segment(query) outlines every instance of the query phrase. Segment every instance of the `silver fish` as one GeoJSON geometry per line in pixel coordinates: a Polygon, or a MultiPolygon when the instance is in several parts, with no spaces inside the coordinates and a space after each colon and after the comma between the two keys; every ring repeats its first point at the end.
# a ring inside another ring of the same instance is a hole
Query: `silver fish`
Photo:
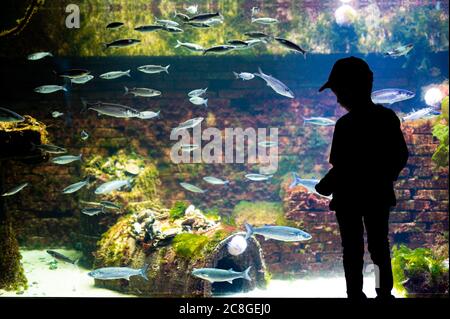
{"type": "Polygon", "coordinates": [[[246,178],[252,181],[265,181],[271,178],[274,175],[269,175],[257,174],[251,173],[253,174],[246,174],[245,177],[246,178]]]}
{"type": "Polygon", "coordinates": [[[164,29],[164,26],[162,25],[143,25],[145,26],[141,26],[134,28],[134,30],[145,33],[146,32],[151,32],[164,29]]]}
{"type": "Polygon", "coordinates": [[[235,74],[236,79],[249,80],[253,79],[256,76],[252,73],[246,72],[236,73],[238,72],[233,72],[234,76],[235,74]]]}
{"type": "Polygon", "coordinates": [[[260,67],[259,69],[258,67],[259,73],[254,73],[255,76],[257,76],[266,81],[267,85],[272,88],[275,92],[283,96],[289,97],[290,98],[294,98],[294,94],[293,93],[287,86],[277,79],[269,75],[263,73],[260,67]]]}
{"type": "Polygon", "coordinates": [[[89,103],[83,102],[88,108],[97,112],[100,114],[106,115],[118,118],[128,118],[139,117],[140,112],[130,107],[124,105],[109,103],[100,102],[94,103],[89,103]]]}
{"type": "Polygon", "coordinates": [[[391,50],[389,50],[384,53],[386,56],[397,57],[402,56],[407,54],[413,49],[414,45],[412,44],[406,44],[408,45],[403,45],[398,47],[391,50]]]}
{"type": "Polygon", "coordinates": [[[307,52],[298,45],[291,41],[283,38],[278,37],[274,37],[275,40],[283,46],[288,49],[300,53],[306,58],[306,54],[307,52]]]}
{"type": "Polygon", "coordinates": [[[145,264],[141,269],[135,269],[127,267],[108,267],[96,269],[88,273],[89,276],[100,280],[108,280],[123,279],[130,280],[130,277],[135,276],[140,276],[147,280],[148,280],[147,273],[149,265],[145,264]]]}
{"type": "Polygon", "coordinates": [[[426,107],[418,110],[417,111],[413,109],[412,112],[403,117],[402,116],[402,121],[412,121],[420,119],[426,118],[430,115],[434,114],[436,111],[436,110],[430,107],[426,107]]]}
{"type": "Polygon", "coordinates": [[[102,207],[100,208],[85,208],[81,210],[81,214],[82,213],[89,216],[93,216],[97,215],[101,213],[104,213],[104,208],[102,207]]]}
{"type": "Polygon", "coordinates": [[[12,188],[1,195],[2,196],[4,197],[13,195],[19,192],[29,184],[26,182],[21,184],[20,184],[12,188]]]}
{"type": "Polygon", "coordinates": [[[77,265],[79,260],[77,259],[75,260],[68,257],[58,252],[51,250],[47,250],[46,252],[53,257],[58,260],[60,260],[64,262],[71,263],[69,264],[77,265]]]}
{"type": "Polygon", "coordinates": [[[161,25],[167,26],[178,27],[179,25],[179,23],[171,20],[157,19],[156,22],[157,23],[161,25]]]}
{"type": "Polygon", "coordinates": [[[40,86],[34,89],[35,92],[45,94],[53,93],[61,90],[66,92],[68,91],[66,87],[58,85],[42,85],[44,86],[40,86]]]}
{"type": "Polygon", "coordinates": [[[184,30],[178,27],[173,26],[165,25],[163,29],[165,31],[172,33],[180,33],[184,32],[184,30]]]}
{"type": "Polygon", "coordinates": [[[219,17],[222,18],[222,16],[219,11],[214,13],[205,13],[194,16],[189,19],[189,21],[202,22],[208,21],[209,20],[213,18],[219,17]]]}
{"type": "Polygon", "coordinates": [[[170,66],[171,65],[164,66],[166,67],[159,65],[142,65],[144,66],[139,66],[137,69],[142,72],[144,73],[153,74],[163,72],[169,73],[168,70],[170,66]]]}
{"type": "Polygon", "coordinates": [[[90,74],[90,71],[85,69],[70,69],[57,73],[56,74],[60,77],[71,79],[80,78],[90,74]]]}
{"type": "Polygon", "coordinates": [[[160,111],[155,112],[151,111],[143,111],[141,112],[140,112],[138,117],[141,119],[150,119],[161,116],[160,115],[160,111]]]}
{"type": "Polygon", "coordinates": [[[82,157],[82,154],[81,154],[77,156],[71,155],[65,155],[57,157],[51,159],[51,162],[56,164],[63,165],[76,161],[81,161],[82,157]]]}
{"type": "Polygon", "coordinates": [[[279,22],[278,19],[274,18],[267,17],[253,18],[252,16],[251,23],[255,23],[267,25],[275,24],[279,22]]]}
{"type": "Polygon", "coordinates": [[[18,114],[13,111],[6,108],[0,107],[0,122],[6,122],[10,123],[17,122],[21,122],[25,120],[26,119],[22,116],[18,114]]]}
{"type": "Polygon", "coordinates": [[[247,47],[250,48],[255,46],[259,44],[265,44],[267,43],[266,40],[262,39],[252,39],[244,41],[247,43],[247,47]]]}
{"type": "Polygon", "coordinates": [[[129,89],[129,88],[125,86],[124,88],[125,90],[125,95],[128,94],[133,94],[134,96],[147,97],[154,97],[162,95],[160,91],[148,88],[135,88],[129,89]]]}
{"type": "Polygon", "coordinates": [[[193,43],[183,42],[179,42],[181,41],[177,40],[177,44],[174,48],[183,47],[191,51],[196,52],[201,52],[205,49],[203,46],[193,43]]]}
{"type": "Polygon", "coordinates": [[[192,152],[194,150],[199,148],[199,145],[197,144],[184,144],[182,145],[181,146],[181,151],[184,152],[192,152]]]}
{"type": "Polygon", "coordinates": [[[404,89],[388,88],[390,89],[385,89],[374,91],[371,96],[373,103],[380,104],[391,104],[402,101],[410,99],[414,97],[415,97],[415,93],[404,89]]]}
{"type": "Polygon", "coordinates": [[[265,33],[257,31],[249,31],[251,32],[246,32],[243,34],[251,38],[256,39],[266,39],[271,38],[271,36],[265,33]]]}
{"type": "Polygon", "coordinates": [[[193,128],[202,122],[205,119],[202,117],[197,117],[199,118],[195,118],[191,119],[179,124],[180,125],[172,130],[173,131],[177,131],[186,129],[193,128]]]}
{"type": "Polygon", "coordinates": [[[204,178],[202,179],[208,183],[215,185],[224,185],[229,184],[229,181],[227,180],[222,180],[222,179],[211,176],[202,177],[204,178]]]}
{"type": "Polygon", "coordinates": [[[266,239],[273,239],[281,241],[287,242],[304,241],[309,240],[313,237],[311,235],[299,229],[291,227],[283,226],[272,226],[268,225],[259,227],[253,227],[249,224],[245,222],[246,234],[246,239],[250,238],[254,234],[262,235],[266,239]]]}
{"type": "Polygon", "coordinates": [[[199,22],[189,21],[184,23],[187,24],[195,28],[209,28],[212,26],[204,22],[199,22]]]}
{"type": "Polygon", "coordinates": [[[53,57],[52,53],[48,52],[37,52],[35,53],[29,54],[27,57],[28,60],[33,60],[31,61],[39,60],[45,57],[53,57]]]}
{"type": "Polygon", "coordinates": [[[209,53],[224,54],[236,49],[236,46],[232,45],[217,45],[219,46],[214,46],[206,49],[203,51],[203,55],[205,55],[209,53]]]}
{"type": "Polygon", "coordinates": [[[223,22],[223,18],[211,18],[203,22],[205,24],[212,27],[213,26],[220,24],[224,23],[223,22]]]}
{"type": "Polygon", "coordinates": [[[242,278],[246,280],[251,281],[251,276],[250,278],[249,272],[252,266],[249,266],[247,269],[241,272],[237,272],[230,268],[229,270],[214,268],[202,268],[198,269],[194,268],[192,272],[193,276],[206,280],[212,283],[217,282],[227,282],[231,284],[233,280],[237,279],[242,278]]]}
{"type": "Polygon", "coordinates": [[[303,117],[304,123],[307,123],[320,126],[331,126],[335,125],[336,122],[333,120],[328,118],[320,117],[311,117],[309,118],[303,117]]]}
{"type": "Polygon", "coordinates": [[[131,77],[130,72],[132,70],[128,70],[126,71],[113,71],[101,74],[99,77],[103,79],[108,79],[106,80],[121,78],[119,77],[126,76],[131,77]]]}
{"type": "Polygon", "coordinates": [[[113,191],[115,191],[121,189],[122,187],[126,187],[131,188],[131,184],[129,180],[116,180],[112,181],[106,182],[101,185],[95,190],[95,194],[107,194],[113,191]]]}
{"type": "Polygon", "coordinates": [[[115,210],[120,210],[121,208],[122,207],[112,202],[108,201],[101,201],[100,204],[105,208],[115,210]]]}
{"type": "Polygon", "coordinates": [[[94,78],[94,76],[93,76],[89,74],[79,77],[70,79],[72,83],[79,84],[84,84],[88,82],[94,78]]]}
{"type": "Polygon", "coordinates": [[[185,22],[187,22],[188,21],[190,17],[187,15],[183,13],[177,12],[175,9],[174,16],[174,17],[179,19],[185,22]]]}
{"type": "Polygon", "coordinates": [[[188,183],[182,182],[181,181],[180,185],[187,190],[196,193],[205,193],[206,191],[194,185],[188,183]]]}
{"type": "Polygon", "coordinates": [[[57,118],[65,114],[58,111],[54,111],[51,113],[53,118],[57,118]]]}
{"type": "Polygon", "coordinates": [[[70,185],[63,189],[63,193],[66,194],[70,194],[75,192],[79,190],[88,184],[90,180],[89,177],[82,181],[78,182],[70,185]]]}
{"type": "Polygon", "coordinates": [[[87,140],[89,138],[89,134],[84,130],[82,130],[80,134],[80,138],[83,140],[87,140]]]}
{"type": "Polygon", "coordinates": [[[106,43],[105,46],[107,48],[119,48],[126,47],[130,46],[135,45],[141,42],[141,40],[135,39],[118,39],[120,40],[116,40],[109,43],[106,43]]]}
{"type": "Polygon", "coordinates": [[[41,144],[37,145],[33,143],[31,143],[32,145],[32,149],[38,149],[44,152],[52,154],[62,154],[67,153],[67,149],[55,145],[49,144],[41,144]]]}
{"type": "Polygon", "coordinates": [[[205,105],[203,106],[208,107],[208,99],[205,99],[199,96],[194,96],[189,99],[189,100],[192,104],[197,105],[205,105]]]}
{"type": "Polygon", "coordinates": [[[206,89],[196,89],[189,92],[188,95],[189,97],[200,96],[206,93],[208,88],[204,88],[206,89]]]}

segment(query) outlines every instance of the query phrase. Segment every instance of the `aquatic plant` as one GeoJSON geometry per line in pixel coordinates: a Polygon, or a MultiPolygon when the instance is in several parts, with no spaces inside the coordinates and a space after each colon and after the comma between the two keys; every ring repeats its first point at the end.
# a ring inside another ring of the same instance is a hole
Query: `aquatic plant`
{"type": "Polygon", "coordinates": [[[32,117],[28,115],[24,115],[25,120],[21,122],[15,122],[11,123],[5,122],[0,122],[0,130],[11,133],[14,132],[18,132],[33,131],[38,132],[40,136],[40,140],[41,144],[49,144],[48,133],[46,127],[44,123],[38,121],[32,117]]]}
{"type": "Polygon", "coordinates": [[[205,246],[209,240],[207,236],[189,233],[181,233],[174,237],[172,245],[175,251],[178,256],[186,258],[191,258],[197,254],[199,254],[205,246]]]}
{"type": "Polygon", "coordinates": [[[178,219],[184,216],[185,211],[189,205],[186,203],[181,201],[177,201],[172,207],[169,212],[170,218],[173,220],[178,219]]]}
{"type": "Polygon", "coordinates": [[[437,119],[433,127],[432,135],[439,140],[439,144],[435,152],[432,157],[433,161],[435,162],[438,167],[448,167],[449,163],[449,98],[447,95],[442,102],[441,107],[441,115],[437,119]]]}
{"type": "Polygon", "coordinates": [[[245,201],[241,201],[233,208],[232,216],[235,221],[236,225],[241,226],[246,222],[253,225],[262,225],[267,224],[286,225],[286,226],[291,223],[285,218],[283,208],[281,202],[271,202],[261,201],[253,202],[245,201]]]}

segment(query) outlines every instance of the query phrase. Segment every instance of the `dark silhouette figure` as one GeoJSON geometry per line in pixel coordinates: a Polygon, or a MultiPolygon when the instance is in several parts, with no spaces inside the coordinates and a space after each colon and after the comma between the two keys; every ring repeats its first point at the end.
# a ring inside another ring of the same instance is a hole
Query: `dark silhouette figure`
{"type": "Polygon", "coordinates": [[[335,210],[340,230],[343,249],[343,260],[348,298],[365,299],[366,297],[362,290],[363,286],[364,226],[367,233],[368,248],[373,262],[379,269],[375,271],[379,284],[376,289],[378,298],[392,298],[393,281],[388,234],[389,228],[389,208],[396,205],[396,198],[392,185],[407,162],[408,152],[400,126],[400,121],[393,111],[371,101],[373,74],[366,62],[356,57],[349,57],[337,61],[333,67],[328,80],[319,91],[329,88],[336,94],[337,100],[348,112],[337,121],[334,132],[329,163],[333,166],[326,175],[316,186],[316,190],[323,195],[333,195],[330,205],[330,210],[335,210]]]}

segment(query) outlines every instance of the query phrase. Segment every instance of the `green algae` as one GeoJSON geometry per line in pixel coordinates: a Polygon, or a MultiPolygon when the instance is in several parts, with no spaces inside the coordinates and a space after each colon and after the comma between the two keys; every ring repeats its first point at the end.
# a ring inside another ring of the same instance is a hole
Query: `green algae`
{"type": "Polygon", "coordinates": [[[172,220],[178,219],[184,216],[185,210],[187,209],[188,205],[187,203],[181,201],[177,201],[172,207],[169,212],[169,215],[172,220]]]}
{"type": "Polygon", "coordinates": [[[441,106],[441,115],[439,116],[434,124],[432,132],[433,136],[439,140],[439,144],[436,150],[432,156],[432,159],[438,167],[448,167],[449,161],[449,100],[448,96],[443,99],[441,106]]]}
{"type": "Polygon", "coordinates": [[[280,225],[286,226],[290,224],[290,223],[285,217],[282,205],[283,204],[279,202],[275,202],[257,201],[258,202],[241,201],[233,208],[232,216],[235,221],[236,225],[242,225],[246,222],[253,225],[262,225],[267,224],[280,225]]]}
{"type": "Polygon", "coordinates": [[[186,258],[191,258],[198,257],[202,256],[202,250],[208,242],[209,240],[207,236],[189,233],[181,233],[174,237],[172,245],[175,251],[178,256],[186,258]]]}

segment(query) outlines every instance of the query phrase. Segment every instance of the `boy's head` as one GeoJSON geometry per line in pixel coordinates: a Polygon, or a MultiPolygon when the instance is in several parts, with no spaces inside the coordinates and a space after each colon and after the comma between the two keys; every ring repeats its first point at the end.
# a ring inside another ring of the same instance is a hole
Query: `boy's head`
{"type": "Polygon", "coordinates": [[[334,65],[330,73],[328,80],[319,90],[320,92],[329,87],[336,95],[338,103],[348,110],[351,110],[364,104],[371,100],[371,96],[373,80],[373,73],[367,63],[362,59],[351,56],[351,57],[340,59],[334,65]]]}

